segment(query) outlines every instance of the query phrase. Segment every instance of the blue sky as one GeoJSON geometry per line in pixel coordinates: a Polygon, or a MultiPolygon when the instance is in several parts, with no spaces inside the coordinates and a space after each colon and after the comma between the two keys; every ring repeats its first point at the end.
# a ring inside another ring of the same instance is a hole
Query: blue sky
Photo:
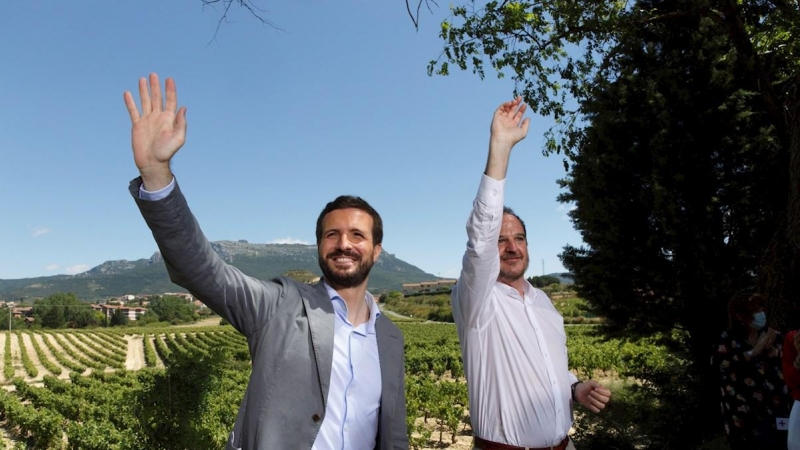
{"type": "MultiPolygon", "coordinates": [[[[79,273],[109,260],[148,258],[157,248],[127,191],[128,181],[137,175],[130,149],[130,122],[121,95],[129,89],[138,101],[137,80],[151,72],[176,79],[179,104],[188,107],[188,141],[173,160],[173,170],[208,239],[314,243],[314,220],[326,202],[341,194],[359,195],[371,203],[384,218],[384,250],[436,276],[457,277],[466,240],[465,224],[485,163],[490,121],[495,107],[513,97],[514,83],[488,72],[485,81],[470,72],[456,72],[447,77],[426,75],[427,63],[440,55],[439,23],[448,14],[446,2],[432,12],[422,9],[420,30],[415,30],[402,1],[321,0],[257,1],[263,15],[281,30],[265,26],[235,5],[215,36],[221,9],[203,8],[201,0],[82,1],[56,2],[33,0],[0,4],[0,62],[0,264],[0,280],[79,273]]],[[[542,156],[543,134],[552,121],[528,113],[533,121],[528,137],[515,148],[508,173],[506,202],[525,220],[529,234],[530,276],[564,271],[558,256],[565,244],[580,245],[582,241],[556,199],[560,191],[555,181],[565,175],[560,156],[542,156]]]]}

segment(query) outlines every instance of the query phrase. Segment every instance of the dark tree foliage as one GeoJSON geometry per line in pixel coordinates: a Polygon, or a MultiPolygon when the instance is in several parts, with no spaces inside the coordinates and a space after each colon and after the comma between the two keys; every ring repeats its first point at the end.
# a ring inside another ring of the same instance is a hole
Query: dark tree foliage
{"type": "Polygon", "coordinates": [[[45,328],[83,328],[97,325],[97,321],[96,316],[88,303],[83,302],[73,293],[55,293],[43,299],[35,300],[33,308],[33,312],[36,323],[45,328]]]}
{"type": "Polygon", "coordinates": [[[548,275],[544,275],[540,276],[534,276],[527,279],[534,287],[541,288],[555,284],[560,284],[560,279],[554,276],[548,275]]]}
{"type": "Polygon", "coordinates": [[[759,97],[746,91],[746,78],[726,56],[731,50],[727,42],[708,30],[699,17],[687,16],[680,20],[654,24],[629,35],[617,45],[616,79],[597,79],[590,96],[581,104],[588,123],[568,177],[562,183],[569,190],[560,200],[577,204],[571,218],[587,244],[584,248],[566,247],[561,259],[574,272],[580,294],[599,304],[613,323],[622,328],[668,330],[676,326],[687,329],[696,337],[716,332],[724,326],[725,304],[734,291],[757,289],[756,266],[769,243],[786,201],[786,151],[780,145],[759,97]],[[718,312],[710,315],[694,314],[700,308],[718,312]]]}
{"type": "Polygon", "coordinates": [[[128,324],[129,320],[128,315],[120,309],[116,309],[111,316],[110,321],[110,326],[124,326],[128,324]]]}
{"type": "MultiPolygon", "coordinates": [[[[709,383],[700,391],[715,394],[708,369],[708,356],[712,344],[725,325],[726,302],[737,291],[757,289],[758,277],[754,270],[770,241],[786,200],[785,148],[781,147],[759,97],[746,90],[748,80],[731,59],[723,57],[731,52],[728,42],[709,30],[706,21],[694,15],[664,23],[656,23],[625,36],[616,48],[617,79],[597,79],[590,97],[581,105],[589,123],[575,157],[560,200],[577,204],[571,215],[587,246],[579,248],[567,246],[561,256],[565,266],[573,272],[580,297],[591,299],[614,327],[646,333],[680,328],[689,332],[691,357],[697,365],[692,372],[709,383]]],[[[703,405],[712,413],[715,395],[708,395],[703,405]]]]}
{"type": "Polygon", "coordinates": [[[176,296],[164,295],[166,296],[152,297],[148,309],[158,316],[160,321],[175,322],[187,322],[195,320],[196,307],[183,298],[176,296]]]}

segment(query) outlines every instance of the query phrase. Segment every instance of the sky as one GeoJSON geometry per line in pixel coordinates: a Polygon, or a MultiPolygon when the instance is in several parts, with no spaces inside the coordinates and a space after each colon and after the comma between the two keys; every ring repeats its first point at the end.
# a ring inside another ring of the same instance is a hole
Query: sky
{"type": "MultiPolygon", "coordinates": [[[[187,142],[172,160],[173,171],[208,240],[246,240],[252,243],[314,243],[315,219],[326,203],[341,194],[360,195],[380,213],[384,222],[383,250],[435,276],[457,278],[466,242],[465,226],[486,160],[490,122],[496,106],[514,97],[515,83],[488,70],[484,81],[470,71],[428,77],[426,66],[443,53],[438,25],[449,15],[446,2],[420,11],[420,29],[415,29],[401,0],[255,0],[261,15],[273,25],[265,25],[235,4],[217,30],[223,9],[204,6],[201,0],[75,1],[71,2],[29,1],[0,3],[0,86],[0,280],[80,273],[107,261],[147,259],[158,249],[126,187],[137,174],[130,147],[130,119],[123,102],[123,91],[131,91],[138,104],[138,79],[154,72],[176,80],[179,104],[188,108],[187,142]]],[[[506,181],[506,201],[527,223],[530,261],[526,277],[566,271],[558,257],[565,245],[583,245],[567,216],[570,206],[559,203],[557,180],[566,176],[561,155],[543,156],[544,133],[553,121],[527,112],[532,122],[527,138],[514,148],[506,181]]]]}

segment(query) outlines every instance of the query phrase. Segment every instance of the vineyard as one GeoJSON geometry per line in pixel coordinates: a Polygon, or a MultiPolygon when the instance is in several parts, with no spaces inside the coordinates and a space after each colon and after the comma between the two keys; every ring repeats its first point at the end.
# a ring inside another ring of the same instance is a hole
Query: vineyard
{"type": "MultiPolygon", "coordinates": [[[[244,338],[231,327],[217,326],[151,329],[145,328],[0,332],[1,367],[0,414],[8,448],[73,449],[147,449],[223,448],[249,377],[249,352],[244,338]]],[[[406,337],[406,380],[408,423],[412,449],[436,448],[468,449],[471,441],[466,387],[455,328],[451,323],[398,323],[406,337]]],[[[567,326],[570,366],[579,377],[623,373],[629,363],[657,367],[670,357],[657,345],[634,345],[611,340],[603,341],[593,336],[591,326],[567,326]]]]}

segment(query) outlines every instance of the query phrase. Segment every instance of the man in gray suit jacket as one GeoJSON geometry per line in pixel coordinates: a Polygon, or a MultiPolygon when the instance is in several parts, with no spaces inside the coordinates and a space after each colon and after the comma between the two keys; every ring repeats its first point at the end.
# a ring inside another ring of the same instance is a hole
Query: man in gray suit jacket
{"type": "Polygon", "coordinates": [[[379,215],[367,202],[357,197],[341,196],[327,204],[317,219],[316,234],[322,281],[314,285],[301,284],[284,277],[269,281],[252,278],[224,262],[212,249],[191,212],[170,169],[170,161],[186,140],[186,107],[177,108],[177,97],[174,80],[166,79],[164,101],[157,75],[151,73],[149,79],[139,79],[141,113],[129,91],[123,97],[132,121],[132,143],[134,159],[141,176],[131,182],[130,190],[160,249],[172,281],[195,295],[247,337],[252,361],[252,373],[226,449],[304,449],[327,450],[408,449],[404,387],[404,346],[402,332],[380,313],[367,287],[368,273],[381,252],[382,223],[379,215]]]}

